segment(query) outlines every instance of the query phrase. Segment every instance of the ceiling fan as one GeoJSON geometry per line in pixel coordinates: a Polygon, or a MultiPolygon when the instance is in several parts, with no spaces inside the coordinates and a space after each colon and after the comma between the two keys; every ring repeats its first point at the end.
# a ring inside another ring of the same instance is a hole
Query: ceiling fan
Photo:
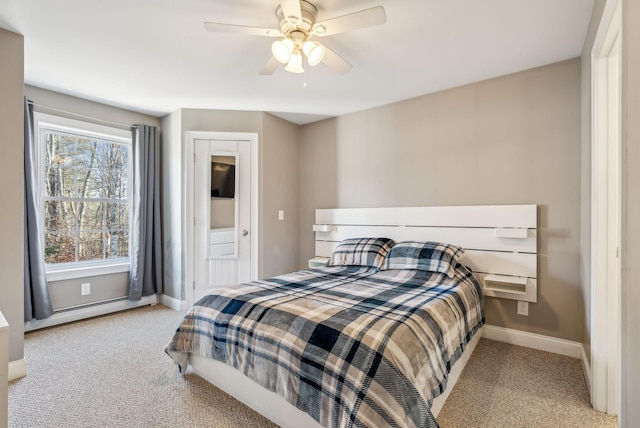
{"type": "Polygon", "coordinates": [[[385,9],[381,6],[375,7],[318,22],[316,22],[318,11],[313,4],[305,0],[283,0],[276,10],[276,16],[279,22],[279,29],[264,28],[224,23],[205,22],[204,26],[207,31],[214,32],[232,33],[279,38],[272,43],[272,52],[273,56],[260,71],[261,76],[273,74],[280,64],[285,64],[285,70],[294,73],[304,73],[305,65],[314,66],[322,62],[339,73],[346,73],[353,67],[350,63],[318,41],[312,39],[319,37],[324,37],[362,28],[384,24],[386,20],[385,9]]]}

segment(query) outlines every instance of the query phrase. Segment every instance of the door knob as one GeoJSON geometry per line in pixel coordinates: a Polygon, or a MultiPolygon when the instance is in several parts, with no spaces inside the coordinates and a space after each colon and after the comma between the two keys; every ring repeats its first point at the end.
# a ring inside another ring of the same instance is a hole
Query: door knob
{"type": "Polygon", "coordinates": [[[242,232],[242,236],[247,236],[249,232],[247,231],[249,230],[244,229],[242,232]]]}

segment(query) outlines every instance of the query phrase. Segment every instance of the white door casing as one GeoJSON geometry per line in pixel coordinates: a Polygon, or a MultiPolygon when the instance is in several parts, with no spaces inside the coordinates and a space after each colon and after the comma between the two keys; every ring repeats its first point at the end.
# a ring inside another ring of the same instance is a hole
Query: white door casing
{"type": "Polygon", "coordinates": [[[187,131],[186,160],[192,159],[186,166],[185,219],[187,219],[185,227],[185,298],[189,306],[206,293],[209,288],[250,281],[258,278],[258,202],[257,191],[258,187],[257,174],[257,134],[239,133],[203,132],[187,131]],[[237,245],[237,257],[211,258],[209,253],[210,199],[211,155],[220,156],[236,156],[236,208],[235,233],[237,245]]]}
{"type": "Polygon", "coordinates": [[[621,246],[621,82],[621,9],[620,0],[609,0],[606,5],[592,50],[592,145],[591,274],[591,401],[594,409],[612,414],[620,414],[620,382],[621,276],[620,250],[621,246]]]}

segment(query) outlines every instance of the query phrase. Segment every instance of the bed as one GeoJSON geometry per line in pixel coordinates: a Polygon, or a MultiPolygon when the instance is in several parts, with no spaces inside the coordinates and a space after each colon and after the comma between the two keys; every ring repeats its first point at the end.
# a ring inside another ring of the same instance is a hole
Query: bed
{"type": "MultiPolygon", "coordinates": [[[[402,426],[437,427],[436,416],[451,388],[447,388],[458,376],[479,338],[484,320],[482,284],[466,265],[486,260],[487,256],[465,258],[463,249],[452,244],[429,241],[395,241],[389,238],[336,238],[372,230],[369,226],[358,231],[340,231],[342,227],[317,228],[316,254],[332,256],[328,266],[306,270],[214,291],[195,304],[187,314],[166,351],[184,371],[189,364],[195,372],[282,426],[402,426]],[[384,252],[382,241],[389,244],[384,252]]],[[[510,269],[502,260],[501,270],[510,269]]],[[[424,236],[414,230],[411,236],[424,236]]]]}

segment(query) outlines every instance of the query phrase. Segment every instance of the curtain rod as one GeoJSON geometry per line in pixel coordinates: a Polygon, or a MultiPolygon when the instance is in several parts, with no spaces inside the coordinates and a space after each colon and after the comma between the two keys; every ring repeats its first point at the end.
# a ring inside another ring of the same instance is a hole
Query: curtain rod
{"type": "Polygon", "coordinates": [[[44,105],[28,100],[28,103],[34,106],[39,107],[46,110],[54,111],[60,113],[71,115],[78,117],[95,121],[128,129],[137,128],[137,125],[128,124],[106,120],[93,117],[69,111],[51,107],[44,105]]]}

